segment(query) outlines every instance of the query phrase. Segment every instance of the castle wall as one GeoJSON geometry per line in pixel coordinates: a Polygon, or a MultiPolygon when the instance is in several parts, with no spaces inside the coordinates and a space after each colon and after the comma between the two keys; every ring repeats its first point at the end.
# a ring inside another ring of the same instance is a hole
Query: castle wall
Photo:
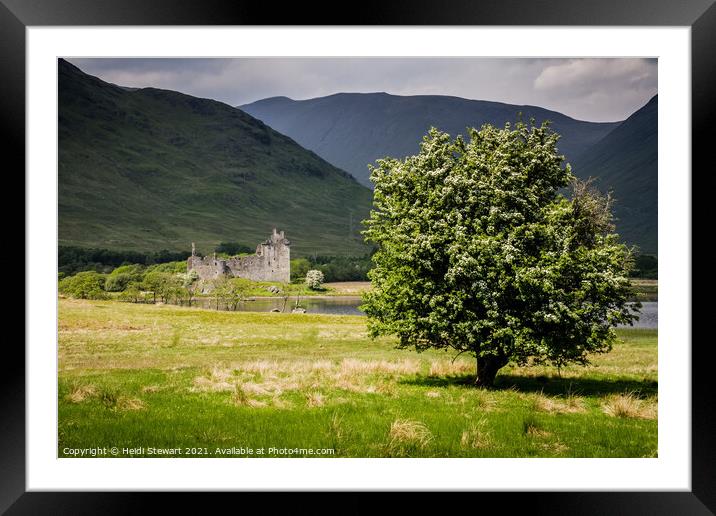
{"type": "Polygon", "coordinates": [[[201,280],[213,280],[223,276],[246,278],[255,281],[277,282],[290,283],[290,242],[285,238],[283,230],[279,233],[274,229],[270,238],[257,246],[257,251],[255,255],[241,257],[237,256],[225,260],[208,257],[199,257],[193,254],[188,258],[187,269],[196,271],[201,280]]]}

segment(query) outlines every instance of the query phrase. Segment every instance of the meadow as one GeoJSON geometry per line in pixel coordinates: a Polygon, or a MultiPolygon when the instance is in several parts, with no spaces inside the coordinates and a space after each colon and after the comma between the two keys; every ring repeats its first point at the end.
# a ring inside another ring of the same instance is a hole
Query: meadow
{"type": "Polygon", "coordinates": [[[177,450],[172,456],[307,456],[307,452],[338,457],[655,457],[657,453],[657,332],[653,330],[619,329],[619,341],[611,353],[594,357],[592,366],[557,369],[545,366],[520,367],[512,364],[502,369],[492,390],[472,387],[475,366],[472,357],[435,351],[421,353],[396,349],[394,338],[368,339],[365,316],[229,312],[165,305],[149,305],[102,301],[59,299],[58,457],[75,456],[76,450],[91,447],[118,448],[117,457],[156,456],[158,450],[177,450]]]}

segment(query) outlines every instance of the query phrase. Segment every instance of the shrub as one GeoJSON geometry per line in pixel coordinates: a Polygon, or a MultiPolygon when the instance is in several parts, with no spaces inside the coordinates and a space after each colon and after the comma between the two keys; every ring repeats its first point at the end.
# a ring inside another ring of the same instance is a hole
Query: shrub
{"type": "Polygon", "coordinates": [[[310,262],[305,258],[299,258],[297,259],[291,260],[290,264],[291,276],[291,281],[303,281],[311,266],[310,262]]]}
{"type": "Polygon", "coordinates": [[[321,286],[324,281],[324,276],[322,272],[318,270],[309,270],[306,274],[306,278],[305,282],[308,287],[313,290],[317,290],[321,288],[321,286]]]}
{"type": "Polygon", "coordinates": [[[144,300],[144,296],[137,283],[129,283],[126,287],[117,298],[121,301],[136,303],[143,302],[144,300]]]}
{"type": "Polygon", "coordinates": [[[85,271],[72,276],[67,277],[58,282],[58,291],[68,296],[80,299],[106,299],[107,295],[103,289],[105,281],[105,276],[93,271],[85,271]]]}
{"type": "Polygon", "coordinates": [[[111,274],[107,276],[104,287],[107,292],[119,292],[124,291],[128,284],[134,280],[131,274],[123,273],[117,274],[111,274]]]}
{"type": "Polygon", "coordinates": [[[152,273],[169,273],[173,274],[180,273],[185,273],[187,270],[187,264],[186,260],[182,261],[175,261],[153,265],[149,266],[146,271],[147,274],[152,273]]]}

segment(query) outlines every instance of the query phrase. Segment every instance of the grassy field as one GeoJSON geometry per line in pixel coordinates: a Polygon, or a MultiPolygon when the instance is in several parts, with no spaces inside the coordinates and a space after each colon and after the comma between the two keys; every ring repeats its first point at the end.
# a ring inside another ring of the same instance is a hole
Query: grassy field
{"type": "Polygon", "coordinates": [[[640,301],[658,301],[658,280],[652,279],[637,279],[631,279],[636,291],[636,299],[640,301]]]}
{"type": "Polygon", "coordinates": [[[75,456],[80,448],[118,448],[104,456],[184,456],[308,456],[303,450],[343,457],[656,457],[657,448],[657,331],[621,330],[619,343],[610,354],[596,357],[590,368],[569,367],[558,374],[554,368],[509,366],[502,370],[492,391],[470,387],[475,367],[470,357],[434,352],[422,353],[395,349],[393,339],[370,340],[366,335],[365,317],[221,312],[191,308],[63,299],[59,300],[58,456],[75,456]]]}

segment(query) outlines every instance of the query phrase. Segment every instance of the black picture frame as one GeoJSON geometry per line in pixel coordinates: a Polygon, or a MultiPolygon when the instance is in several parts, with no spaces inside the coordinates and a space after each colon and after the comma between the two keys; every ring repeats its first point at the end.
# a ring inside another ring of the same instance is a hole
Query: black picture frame
{"type": "MultiPolygon", "coordinates": [[[[25,31],[28,26],[145,25],[434,25],[685,26],[691,27],[692,89],[692,168],[705,176],[713,170],[708,130],[716,113],[714,97],[716,90],[716,7],[713,0],[670,1],[666,0],[552,0],[510,0],[429,2],[422,0],[383,2],[364,1],[358,4],[325,6],[320,3],[273,4],[243,1],[225,2],[214,0],[175,2],[171,0],[0,0],[0,105],[2,109],[4,176],[25,177],[25,31]]],[[[710,339],[699,341],[692,336],[692,490],[688,492],[634,492],[466,493],[450,502],[467,501],[471,506],[479,495],[479,508],[494,502],[501,506],[509,500],[510,512],[523,507],[530,514],[713,514],[716,509],[716,488],[714,435],[716,427],[716,410],[712,402],[711,365],[709,358],[710,339]]],[[[15,340],[5,342],[7,366],[0,377],[3,409],[0,418],[0,511],[9,514],[93,514],[144,513],[151,498],[161,496],[162,511],[191,510],[196,500],[190,500],[186,493],[157,494],[107,493],[25,492],[25,353],[15,340]]],[[[693,181],[700,176],[692,174],[692,218],[694,224],[708,216],[696,198],[709,193],[693,187],[693,181]]],[[[374,511],[374,502],[353,494],[354,502],[343,502],[350,512],[374,511]]],[[[271,494],[271,513],[278,510],[277,504],[291,503],[296,508],[296,502],[271,494]]],[[[241,496],[245,508],[257,494],[222,494],[222,498],[241,496]]],[[[693,314],[699,314],[704,309],[692,298],[693,314]]],[[[699,256],[692,252],[692,277],[699,256]]],[[[422,503],[422,496],[412,496],[411,503],[422,503]]],[[[317,511],[317,502],[311,501],[309,507],[317,511]]],[[[25,190],[21,181],[16,191],[25,190]]]]}

